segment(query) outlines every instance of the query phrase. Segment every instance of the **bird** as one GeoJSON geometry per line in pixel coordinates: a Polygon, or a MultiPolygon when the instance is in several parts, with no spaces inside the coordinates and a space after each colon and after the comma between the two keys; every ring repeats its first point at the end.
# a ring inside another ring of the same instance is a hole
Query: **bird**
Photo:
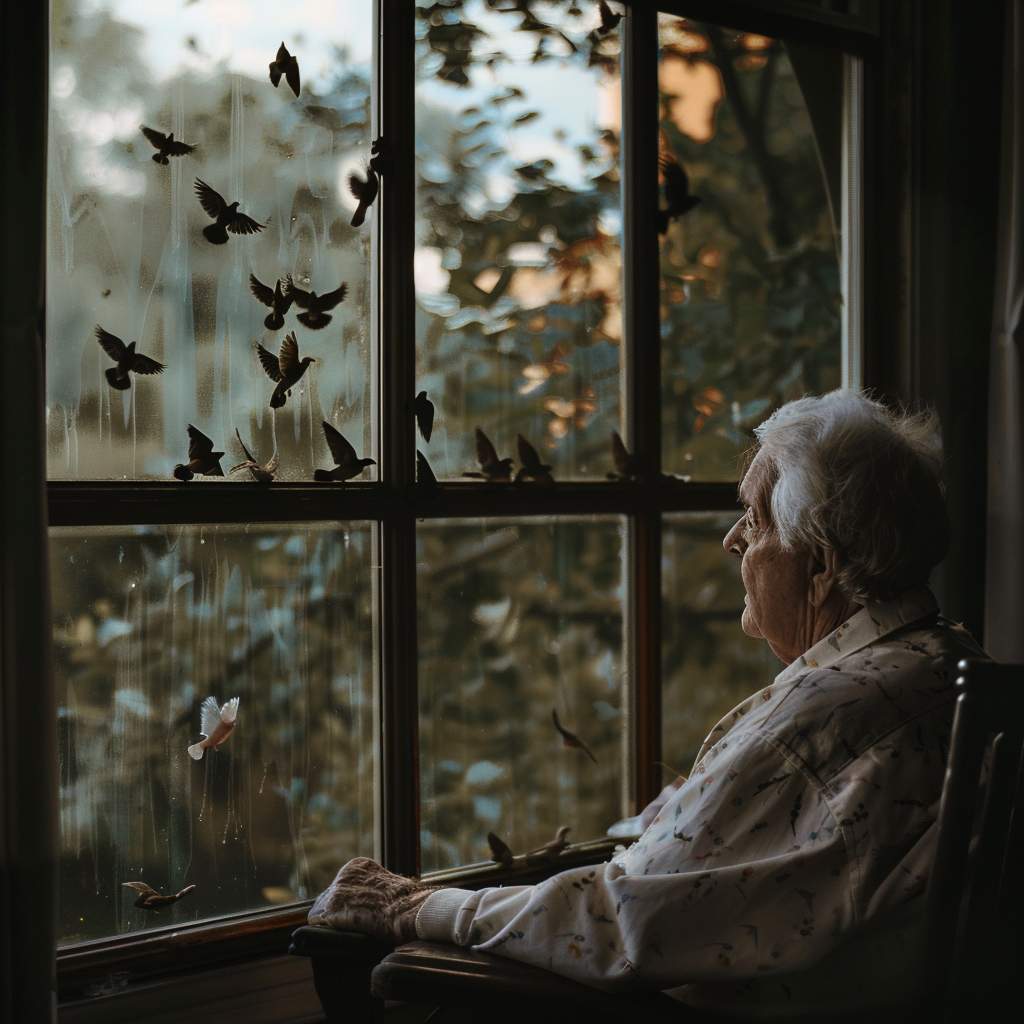
{"type": "Polygon", "coordinates": [[[379,186],[379,180],[376,172],[371,165],[366,171],[366,179],[361,178],[357,173],[350,173],[348,180],[350,193],[356,199],[358,204],[351,221],[352,226],[358,227],[363,224],[367,210],[377,197],[379,186]]]}
{"type": "Polygon", "coordinates": [[[214,451],[213,441],[194,426],[189,423],[188,428],[189,439],[189,460],[187,464],[179,464],[174,467],[173,475],[184,483],[190,480],[196,475],[224,476],[219,460],[225,453],[221,451],[214,451]]]}
{"type": "Polygon", "coordinates": [[[608,479],[613,480],[627,481],[636,479],[638,470],[635,457],[626,448],[619,433],[613,430],[611,436],[611,450],[615,470],[606,474],[608,479]]]}
{"type": "Polygon", "coordinates": [[[242,440],[237,427],[235,433],[240,447],[245,457],[245,461],[236,465],[230,469],[228,473],[234,473],[239,470],[248,469],[253,479],[260,483],[268,483],[273,480],[278,464],[278,455],[276,451],[265,466],[261,465],[258,461],[250,452],[242,440]]]}
{"type": "Polygon", "coordinates": [[[140,895],[134,904],[135,907],[158,912],[163,908],[172,904],[191,892],[196,888],[195,884],[187,886],[175,894],[163,895],[144,882],[140,881],[120,883],[125,887],[135,890],[140,895]]]}
{"type": "Polygon", "coordinates": [[[298,321],[311,330],[318,330],[327,326],[332,320],[331,315],[325,315],[326,311],[333,309],[346,298],[348,287],[344,281],[340,287],[320,296],[313,290],[307,291],[294,285],[292,279],[289,275],[286,280],[287,296],[306,312],[298,314],[298,321]]]}
{"type": "Polygon", "coordinates": [[[286,287],[282,290],[282,282],[279,278],[273,290],[258,280],[253,273],[249,273],[250,289],[253,295],[263,304],[271,309],[264,321],[264,326],[269,330],[275,331],[284,326],[284,315],[290,308],[293,300],[286,287]]]}
{"type": "Polygon", "coordinates": [[[416,481],[419,486],[421,494],[428,497],[432,496],[438,491],[438,483],[435,475],[425,456],[417,449],[417,460],[416,481]]]}
{"type": "Polygon", "coordinates": [[[268,377],[277,383],[270,400],[270,408],[277,409],[284,405],[291,390],[303,375],[310,363],[317,361],[312,357],[303,357],[300,361],[296,336],[293,332],[286,336],[281,345],[279,358],[275,356],[256,341],[254,345],[264,370],[268,377]]]}
{"type": "Polygon", "coordinates": [[[427,397],[426,391],[420,391],[413,402],[413,407],[416,424],[420,434],[424,441],[429,443],[431,438],[434,415],[434,405],[427,397]]]}
{"type": "Polygon", "coordinates": [[[499,460],[492,443],[479,426],[475,426],[475,435],[476,454],[480,467],[480,471],[465,471],[463,476],[485,479],[489,481],[510,481],[512,458],[508,457],[499,460]]]}
{"type": "Polygon", "coordinates": [[[224,742],[235,728],[239,701],[237,696],[222,705],[218,705],[217,699],[211,695],[201,704],[201,721],[200,732],[203,739],[188,747],[188,753],[195,760],[202,759],[204,749],[212,746],[216,751],[220,743],[224,742]]]}
{"type": "Polygon", "coordinates": [[[602,35],[612,31],[617,27],[623,16],[622,14],[613,13],[609,7],[605,0],[599,0],[599,8],[601,23],[598,31],[602,35]]]}
{"type": "Polygon", "coordinates": [[[162,165],[168,165],[170,156],[180,156],[194,152],[197,147],[174,139],[174,132],[167,135],[143,125],[140,128],[145,137],[158,152],[152,156],[152,160],[162,165]]]}
{"type": "Polygon", "coordinates": [[[598,763],[596,758],[586,743],[573,733],[563,727],[559,720],[556,709],[552,708],[552,718],[556,728],[563,738],[564,747],[575,749],[581,749],[594,763],[598,763]]]}
{"type": "Polygon", "coordinates": [[[511,868],[513,861],[513,854],[509,847],[493,832],[487,833],[487,839],[492,855],[492,860],[499,863],[507,869],[511,868]]]}
{"type": "Polygon", "coordinates": [[[374,459],[358,457],[353,446],[337,429],[324,420],[322,425],[326,441],[336,466],[331,470],[316,469],[314,473],[314,481],[346,481],[360,474],[366,466],[376,464],[374,459]]]}
{"type": "Polygon", "coordinates": [[[121,339],[96,324],[95,336],[107,355],[116,361],[117,365],[106,369],[105,376],[111,387],[118,390],[128,390],[131,386],[129,373],[134,372],[138,374],[149,375],[161,373],[166,368],[166,364],[161,363],[149,357],[136,352],[136,341],[126,345],[121,339]]]}
{"type": "Polygon", "coordinates": [[[278,87],[282,74],[297,98],[300,92],[300,77],[297,57],[290,54],[283,40],[277,52],[275,60],[269,63],[269,71],[270,79],[275,88],[278,87]]]}
{"type": "Polygon", "coordinates": [[[563,849],[569,845],[566,836],[571,828],[567,826],[561,826],[557,831],[556,837],[535,850],[529,852],[525,855],[527,864],[533,866],[546,862],[554,863],[563,849]]]}
{"type": "Polygon", "coordinates": [[[541,463],[536,448],[521,435],[517,434],[517,442],[519,458],[522,465],[515,477],[515,482],[532,482],[542,485],[552,485],[554,481],[550,471],[552,466],[541,463]]]}
{"type": "Polygon", "coordinates": [[[224,244],[228,241],[227,234],[228,230],[234,234],[252,234],[260,231],[267,225],[259,223],[250,217],[238,211],[238,202],[226,203],[222,196],[209,185],[197,177],[194,184],[194,190],[204,210],[217,223],[203,227],[203,234],[212,244],[224,244]]]}
{"type": "Polygon", "coordinates": [[[682,166],[673,155],[663,152],[659,156],[658,164],[664,179],[664,191],[667,207],[658,211],[658,233],[662,235],[666,234],[671,220],[684,215],[701,202],[700,198],[690,194],[688,177],[682,166]]]}

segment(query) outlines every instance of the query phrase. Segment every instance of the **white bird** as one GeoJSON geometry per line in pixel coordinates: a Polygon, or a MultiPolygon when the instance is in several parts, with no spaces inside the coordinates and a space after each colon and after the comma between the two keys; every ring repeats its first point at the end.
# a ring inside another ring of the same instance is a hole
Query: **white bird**
{"type": "Polygon", "coordinates": [[[203,739],[188,747],[188,753],[195,760],[202,760],[204,748],[211,746],[215,749],[228,737],[235,727],[239,701],[238,696],[219,706],[217,699],[211,695],[201,704],[201,725],[200,732],[203,739]]]}

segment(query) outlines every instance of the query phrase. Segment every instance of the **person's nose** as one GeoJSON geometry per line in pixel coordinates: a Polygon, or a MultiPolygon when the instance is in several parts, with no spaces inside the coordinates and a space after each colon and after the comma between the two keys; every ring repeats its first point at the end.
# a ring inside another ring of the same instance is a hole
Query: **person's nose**
{"type": "Polygon", "coordinates": [[[745,548],[742,526],[744,521],[742,516],[733,526],[724,537],[723,544],[726,551],[739,557],[743,555],[745,548]]]}

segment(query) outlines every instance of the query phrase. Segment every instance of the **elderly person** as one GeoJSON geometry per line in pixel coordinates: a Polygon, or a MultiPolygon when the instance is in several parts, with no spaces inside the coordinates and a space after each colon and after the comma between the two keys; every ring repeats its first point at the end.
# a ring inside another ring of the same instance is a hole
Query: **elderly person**
{"type": "Polygon", "coordinates": [[[899,414],[853,390],[790,402],[757,429],[759,447],[739,488],[744,514],[723,539],[726,550],[740,559],[746,595],[741,627],[765,640],[786,666],[776,679],[724,716],[707,737],[689,779],[669,794],[640,840],[605,865],[568,870],[538,885],[466,890],[426,888],[361,858],[346,865],[312,909],[309,921],[364,930],[390,940],[436,939],[516,958],[606,989],[660,988],[691,1004],[742,1014],[797,1003],[806,1009],[865,1008],[875,995],[892,1002],[912,978],[907,936],[929,867],[955,697],[955,667],[960,658],[984,655],[963,628],[941,617],[925,582],[946,552],[949,532],[940,478],[941,446],[934,414],[899,414]]]}

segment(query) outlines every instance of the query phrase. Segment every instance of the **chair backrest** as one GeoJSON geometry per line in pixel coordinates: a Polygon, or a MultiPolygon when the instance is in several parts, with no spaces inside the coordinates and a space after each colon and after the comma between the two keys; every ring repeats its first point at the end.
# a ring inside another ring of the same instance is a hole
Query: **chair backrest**
{"type": "Polygon", "coordinates": [[[1022,887],[1024,832],[1022,825],[1022,747],[1024,743],[1024,666],[971,660],[959,662],[959,690],[938,824],[938,841],[927,892],[930,991],[934,997],[931,1020],[998,1019],[988,1016],[1004,1006],[1012,988],[1018,989],[1016,972],[1024,967],[1022,887]]]}

